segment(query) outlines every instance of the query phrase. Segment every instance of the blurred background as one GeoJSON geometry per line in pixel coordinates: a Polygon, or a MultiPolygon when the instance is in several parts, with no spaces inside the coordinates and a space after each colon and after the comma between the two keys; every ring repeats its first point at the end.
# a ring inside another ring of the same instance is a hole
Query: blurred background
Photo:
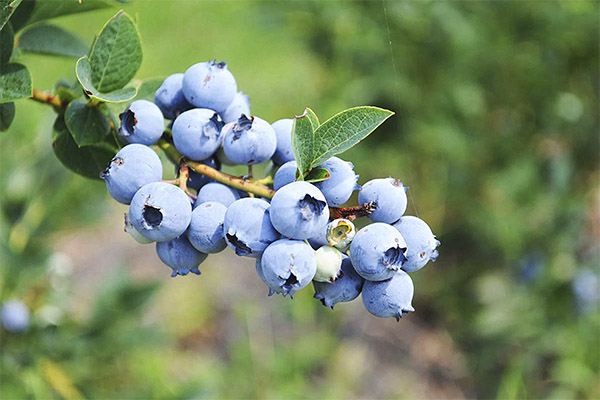
{"type": "MultiPolygon", "coordinates": [[[[380,129],[341,157],[353,161],[362,183],[375,177],[397,176],[409,187],[409,212],[427,221],[442,243],[438,261],[413,274],[415,311],[398,322],[369,315],[359,299],[328,309],[312,298],[312,285],[290,298],[266,297],[267,288],[256,275],[253,260],[234,256],[229,250],[210,258],[201,265],[202,276],[169,278],[170,270],[158,260],[153,245],[139,245],[123,231],[122,217],[127,208],[111,200],[103,182],[83,179],[62,167],[51,152],[51,130],[54,114],[50,107],[27,100],[18,101],[15,124],[0,136],[1,238],[0,302],[21,301],[30,315],[23,333],[1,328],[0,398],[438,398],[600,398],[600,312],[599,25],[598,1],[552,2],[276,1],[136,1],[124,9],[137,17],[145,53],[138,79],[164,77],[208,59],[226,60],[242,91],[251,97],[253,113],[271,122],[301,113],[308,105],[323,119],[354,105],[377,105],[397,112],[380,129]]],[[[74,60],[24,55],[21,60],[31,68],[35,89],[50,90],[60,77],[74,78],[74,60]]],[[[58,19],[53,22],[72,29],[89,43],[116,9],[105,9],[58,19]]]]}

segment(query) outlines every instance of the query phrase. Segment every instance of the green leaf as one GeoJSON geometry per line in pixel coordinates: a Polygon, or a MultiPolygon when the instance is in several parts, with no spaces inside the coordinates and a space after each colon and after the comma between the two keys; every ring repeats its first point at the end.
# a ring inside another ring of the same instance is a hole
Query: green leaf
{"type": "Polygon", "coordinates": [[[10,23],[7,23],[0,33],[0,65],[7,63],[10,59],[13,51],[14,41],[14,35],[13,30],[10,23]]]}
{"type": "Polygon", "coordinates": [[[90,63],[88,57],[84,56],[77,61],[76,68],[76,74],[79,81],[87,95],[96,100],[104,102],[119,103],[133,99],[137,93],[137,88],[133,87],[127,87],[113,91],[109,93],[102,93],[96,89],[92,82],[92,72],[90,63]]]}
{"type": "Polygon", "coordinates": [[[101,142],[97,144],[83,147],[78,147],[72,136],[66,126],[62,116],[58,115],[53,127],[52,144],[54,153],[61,163],[71,170],[86,177],[94,179],[100,179],[99,174],[103,171],[114,156],[117,150],[115,147],[106,142],[101,142]]]}
{"type": "Polygon", "coordinates": [[[106,93],[122,88],[132,79],[141,65],[142,57],[141,40],[136,26],[132,18],[121,10],[107,22],[93,44],[90,54],[89,60],[91,67],[91,81],[98,91],[106,93]]]}
{"type": "Polygon", "coordinates": [[[348,109],[337,114],[321,124],[314,133],[315,141],[314,139],[312,160],[308,168],[319,165],[334,155],[344,152],[358,143],[372,132],[387,119],[394,114],[392,111],[370,106],[362,106],[348,109]]]}
{"type": "Polygon", "coordinates": [[[298,171],[300,179],[303,179],[305,174],[310,167],[313,158],[314,146],[315,146],[314,129],[311,114],[311,110],[307,108],[303,114],[299,116],[295,116],[292,134],[292,143],[295,159],[298,165],[298,171]]]}
{"type": "Polygon", "coordinates": [[[306,108],[305,111],[306,116],[310,119],[314,130],[316,130],[320,125],[319,119],[312,109],[308,108],[306,108]]]}
{"type": "Polygon", "coordinates": [[[15,63],[0,65],[0,103],[4,103],[23,98],[27,98],[32,96],[32,90],[31,75],[25,66],[15,63]]]}
{"type": "Polygon", "coordinates": [[[22,0],[0,0],[0,28],[4,33],[4,28],[7,22],[20,4],[22,0]]]}
{"type": "Polygon", "coordinates": [[[67,127],[78,146],[85,146],[97,143],[103,140],[110,132],[110,121],[107,116],[102,113],[98,108],[90,105],[80,100],[75,100],[70,102],[65,112],[64,120],[67,127]]]}
{"type": "Polygon", "coordinates": [[[318,182],[323,181],[330,178],[330,174],[328,170],[324,168],[313,168],[307,175],[304,179],[307,182],[314,183],[318,182]]]}
{"type": "Polygon", "coordinates": [[[4,103],[0,104],[0,131],[6,131],[9,127],[14,119],[15,111],[15,105],[13,101],[8,103],[4,103]]]}
{"type": "Polygon", "coordinates": [[[138,92],[134,100],[146,100],[154,102],[154,97],[155,93],[161,85],[165,78],[154,78],[143,81],[139,87],[138,92]]]}
{"type": "Polygon", "coordinates": [[[22,50],[29,52],[70,57],[80,57],[88,53],[88,46],[76,35],[59,27],[47,24],[38,24],[24,31],[20,36],[18,42],[18,47],[22,50]]]}

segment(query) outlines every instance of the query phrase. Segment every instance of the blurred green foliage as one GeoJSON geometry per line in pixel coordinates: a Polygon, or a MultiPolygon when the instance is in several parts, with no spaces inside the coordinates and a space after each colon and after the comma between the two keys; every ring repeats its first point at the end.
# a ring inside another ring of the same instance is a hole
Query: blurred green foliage
{"type": "MultiPolygon", "coordinates": [[[[369,316],[358,300],[330,311],[311,298],[312,288],[304,290],[293,300],[266,297],[249,261],[221,255],[204,264],[202,277],[169,280],[152,247],[134,246],[128,236],[111,237],[122,229],[115,225],[124,210],[111,203],[101,182],[85,180],[65,170],[54,157],[49,143],[53,114],[45,105],[19,100],[14,125],[0,136],[1,238],[1,299],[20,298],[33,310],[32,328],[21,336],[1,330],[0,398],[339,398],[356,397],[599,398],[600,326],[597,279],[588,292],[573,290],[578,276],[600,275],[599,120],[598,2],[397,2],[393,1],[247,2],[139,2],[125,8],[138,19],[145,54],[138,78],[163,77],[203,60],[226,59],[242,90],[251,96],[253,112],[270,121],[298,114],[308,105],[323,118],[355,105],[374,105],[396,111],[396,115],[343,157],[353,161],[362,181],[392,174],[410,187],[409,211],[428,221],[442,242],[439,261],[414,274],[416,312],[398,323],[369,316]]],[[[22,55],[20,60],[30,68],[36,89],[49,89],[60,77],[74,78],[73,60],[22,55]]],[[[79,33],[88,44],[114,9],[65,17],[55,21],[79,33]]]]}

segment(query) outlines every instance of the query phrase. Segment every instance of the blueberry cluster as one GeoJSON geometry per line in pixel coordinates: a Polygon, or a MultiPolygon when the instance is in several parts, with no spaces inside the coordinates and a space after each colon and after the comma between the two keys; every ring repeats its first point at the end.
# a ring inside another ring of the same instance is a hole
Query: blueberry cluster
{"type": "Polygon", "coordinates": [[[209,255],[230,247],[237,255],[256,258],[256,271],[269,289],[269,295],[276,293],[292,297],[295,292],[313,283],[316,298],[329,307],[355,299],[362,292],[363,304],[375,316],[400,318],[404,312],[412,311],[413,283],[407,273],[421,269],[429,261],[435,260],[439,243],[426,223],[417,217],[404,215],[407,205],[406,189],[400,181],[392,178],[374,179],[359,187],[353,164],[332,156],[318,167],[328,170],[329,178],[313,183],[297,180],[297,168],[292,143],[293,119],[282,119],[271,124],[251,114],[248,96],[238,91],[236,81],[224,62],[210,61],[193,65],[183,74],[170,75],[155,93],[155,102],[135,100],[121,116],[120,137],[127,144],[117,153],[101,176],[114,200],[130,206],[125,218],[125,229],[140,243],[155,242],[158,257],[173,270],[172,275],[200,274],[198,267],[209,255]],[[258,197],[251,191],[242,191],[191,169],[183,173],[186,161],[205,164],[211,171],[220,171],[222,164],[253,165],[270,160],[277,169],[272,181],[271,196],[258,197]],[[183,163],[175,169],[180,173],[175,181],[163,181],[163,168],[160,158],[150,146],[160,139],[173,145],[183,157],[183,163]],[[352,221],[358,215],[347,212],[340,218],[341,212],[359,208],[339,209],[357,189],[359,202],[373,223],[357,231],[352,221]]]}

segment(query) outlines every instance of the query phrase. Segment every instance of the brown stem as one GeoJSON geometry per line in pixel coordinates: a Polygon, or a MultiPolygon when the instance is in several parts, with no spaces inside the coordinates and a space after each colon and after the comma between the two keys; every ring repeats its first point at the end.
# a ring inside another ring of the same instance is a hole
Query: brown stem
{"type": "Polygon", "coordinates": [[[59,96],[51,94],[47,92],[35,89],[33,89],[31,99],[35,101],[51,105],[57,108],[67,109],[68,102],[62,100],[59,96]]]}
{"type": "Polygon", "coordinates": [[[357,218],[367,216],[373,212],[377,208],[373,202],[369,202],[361,205],[350,207],[340,208],[334,207],[330,207],[330,218],[335,219],[344,218],[349,220],[353,220],[357,218]]]}

